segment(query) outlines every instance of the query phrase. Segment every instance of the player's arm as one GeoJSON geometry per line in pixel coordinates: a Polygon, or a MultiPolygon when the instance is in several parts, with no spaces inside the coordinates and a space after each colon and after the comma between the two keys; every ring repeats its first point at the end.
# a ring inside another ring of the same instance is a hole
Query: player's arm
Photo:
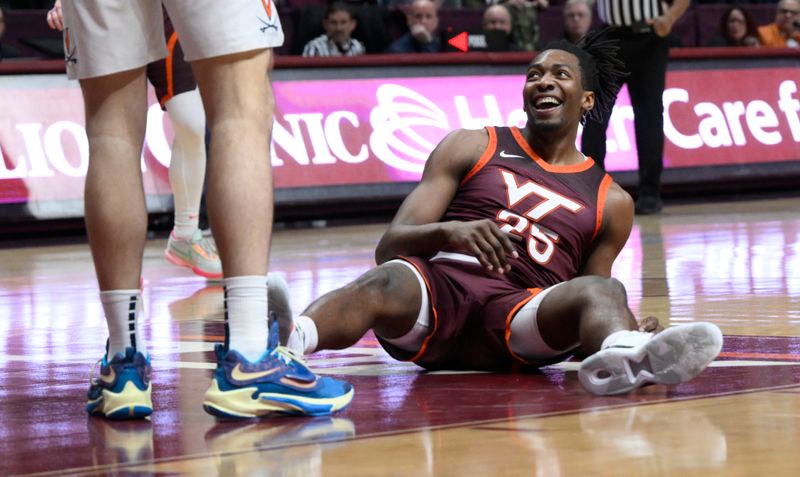
{"type": "Polygon", "coordinates": [[[595,246],[585,263],[581,275],[597,275],[610,278],[613,263],[627,241],[632,227],[634,214],[634,204],[629,194],[613,182],[609,188],[603,213],[603,221],[602,228],[596,241],[595,246]]]}
{"type": "Polygon", "coordinates": [[[441,221],[462,180],[481,156],[488,144],[488,133],[484,130],[458,130],[449,134],[433,151],[427,162],[420,182],[404,201],[376,249],[376,261],[379,265],[399,255],[430,256],[445,248],[459,250],[476,257],[485,268],[493,270],[507,270],[508,265],[506,255],[514,254],[514,249],[506,235],[501,232],[496,224],[490,220],[484,220],[467,222],[441,221]]]}

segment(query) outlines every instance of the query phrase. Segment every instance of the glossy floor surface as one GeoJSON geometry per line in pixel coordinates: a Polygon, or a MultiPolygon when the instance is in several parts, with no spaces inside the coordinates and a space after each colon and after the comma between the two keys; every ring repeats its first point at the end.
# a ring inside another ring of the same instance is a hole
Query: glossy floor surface
{"type": "MultiPolygon", "coordinates": [[[[308,359],[315,370],[349,380],[356,386],[356,397],[348,409],[330,418],[276,418],[257,421],[222,421],[205,414],[200,405],[213,368],[212,346],[222,335],[222,288],[164,261],[164,240],[149,240],[145,254],[144,285],[146,308],[144,331],[154,363],[154,413],[150,421],[112,422],[85,416],[83,409],[91,366],[101,355],[106,332],[87,245],[4,247],[0,257],[0,475],[42,473],[93,475],[456,476],[477,475],[565,476],[569,475],[800,476],[800,198],[670,206],[660,216],[639,218],[613,272],[627,287],[632,310],[640,316],[657,315],[666,325],[708,320],[719,324],[725,335],[724,351],[711,367],[691,382],[675,387],[651,386],[624,396],[599,398],[587,394],[577,382],[577,364],[571,361],[530,374],[424,373],[413,365],[390,360],[370,334],[350,350],[314,354],[308,359]]],[[[373,225],[276,231],[271,269],[287,278],[296,307],[303,308],[310,300],[355,278],[373,265],[372,250],[385,226],[373,225]]]]}

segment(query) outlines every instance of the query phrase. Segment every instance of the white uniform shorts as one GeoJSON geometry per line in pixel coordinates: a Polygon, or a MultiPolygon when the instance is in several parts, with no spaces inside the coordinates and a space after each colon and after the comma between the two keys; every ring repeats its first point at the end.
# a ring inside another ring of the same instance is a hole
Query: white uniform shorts
{"type": "MultiPolygon", "coordinates": [[[[166,57],[167,52],[163,29],[164,24],[161,0],[62,0],[64,23],[64,43],[67,74],[70,79],[83,79],[107,75],[137,68],[166,57]]],[[[209,58],[248,51],[275,47],[283,45],[284,36],[276,8],[272,0],[163,0],[164,5],[176,30],[187,61],[209,58]]]]}

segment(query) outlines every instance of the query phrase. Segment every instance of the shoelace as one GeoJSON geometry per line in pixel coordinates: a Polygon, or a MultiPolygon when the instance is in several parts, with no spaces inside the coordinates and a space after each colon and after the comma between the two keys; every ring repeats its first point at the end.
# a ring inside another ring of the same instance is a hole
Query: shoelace
{"type": "Polygon", "coordinates": [[[200,245],[200,247],[209,252],[209,254],[214,256],[218,255],[218,251],[213,237],[202,237],[199,241],[195,242],[200,245]]]}
{"type": "Polygon", "coordinates": [[[306,366],[306,362],[300,354],[293,350],[287,347],[283,346],[279,346],[275,348],[275,352],[282,360],[285,364],[289,365],[292,361],[296,361],[305,366],[306,366]]]}
{"type": "Polygon", "coordinates": [[[97,383],[97,379],[95,377],[95,372],[98,367],[102,361],[102,357],[95,362],[90,371],[89,375],[89,379],[90,385],[93,385],[97,383]]]}

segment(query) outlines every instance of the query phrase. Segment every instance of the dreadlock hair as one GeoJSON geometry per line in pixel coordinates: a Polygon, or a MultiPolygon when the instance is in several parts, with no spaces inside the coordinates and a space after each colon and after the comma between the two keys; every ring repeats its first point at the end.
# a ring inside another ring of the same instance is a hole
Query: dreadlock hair
{"type": "Polygon", "coordinates": [[[599,31],[591,31],[575,44],[565,40],[557,40],[550,43],[542,50],[559,49],[573,54],[578,58],[581,69],[581,78],[584,90],[595,92],[595,105],[593,109],[584,114],[580,121],[583,126],[588,118],[601,123],[612,108],[622,84],[622,80],[628,75],[624,68],[624,63],[616,56],[619,50],[618,41],[613,38],[613,31],[617,27],[607,27],[599,31]]]}

